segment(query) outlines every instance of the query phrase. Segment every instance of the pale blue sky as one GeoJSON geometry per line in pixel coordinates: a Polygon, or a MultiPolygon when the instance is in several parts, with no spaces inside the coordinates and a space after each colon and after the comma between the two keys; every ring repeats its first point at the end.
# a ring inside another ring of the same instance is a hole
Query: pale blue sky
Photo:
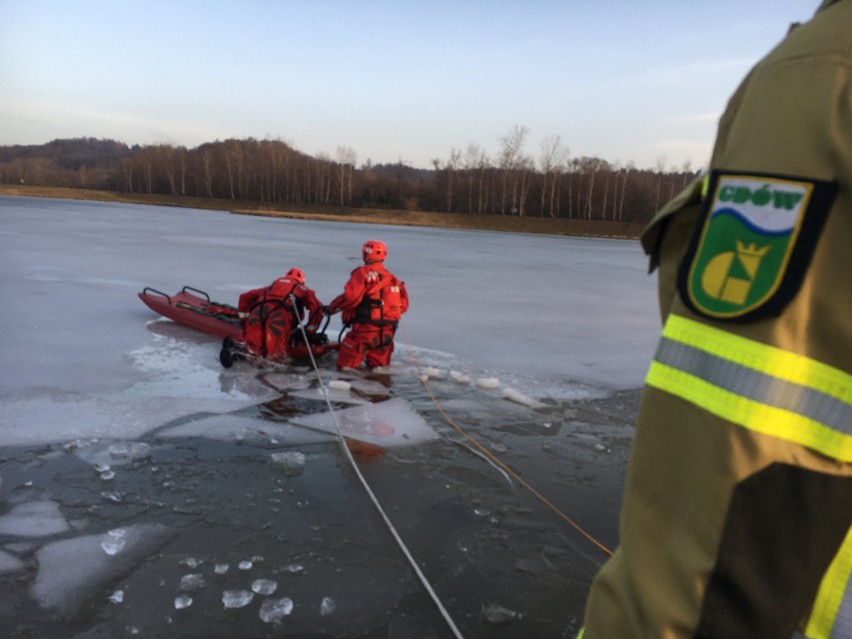
{"type": "Polygon", "coordinates": [[[490,2],[457,0],[234,0],[0,0],[0,145],[44,143],[56,138],[81,137],[113,138],[131,144],[165,143],[190,147],[234,137],[281,138],[307,154],[336,157],[338,146],[355,150],[358,164],[402,161],[424,169],[473,143],[495,158],[503,135],[516,125],[530,129],[524,152],[538,161],[542,138],[558,134],[572,156],[597,156],[611,162],[653,168],[659,163],[678,168],[688,160],[695,169],[706,164],[719,116],[727,100],[749,68],[784,36],[790,23],[812,17],[819,0],[651,0],[511,0],[490,2]]]}

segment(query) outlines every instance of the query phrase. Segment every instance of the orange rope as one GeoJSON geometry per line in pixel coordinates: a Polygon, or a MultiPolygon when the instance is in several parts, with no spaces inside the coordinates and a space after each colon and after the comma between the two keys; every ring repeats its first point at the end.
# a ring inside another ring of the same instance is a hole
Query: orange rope
{"type": "Polygon", "coordinates": [[[476,447],[489,459],[506,472],[579,533],[609,557],[614,553],[600,542],[573,520],[564,513],[507,465],[460,427],[445,411],[427,383],[426,376],[421,374],[419,364],[411,346],[407,330],[404,324],[400,321],[405,335],[405,341],[421,382],[428,395],[447,423],[476,447]]]}

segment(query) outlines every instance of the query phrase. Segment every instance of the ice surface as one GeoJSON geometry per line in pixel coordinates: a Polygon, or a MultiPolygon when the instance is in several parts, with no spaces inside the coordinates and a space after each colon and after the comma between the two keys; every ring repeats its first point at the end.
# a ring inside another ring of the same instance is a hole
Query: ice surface
{"type": "Polygon", "coordinates": [[[0,534],[24,537],[42,537],[64,532],[69,529],[69,525],[61,513],[58,504],[47,500],[23,503],[15,507],[7,514],[0,517],[0,534]]]}
{"type": "Polygon", "coordinates": [[[412,407],[410,403],[403,398],[394,398],[389,400],[368,405],[337,410],[332,414],[328,412],[317,414],[301,415],[292,419],[292,423],[335,434],[338,425],[343,436],[385,447],[393,447],[411,445],[437,439],[438,435],[412,407]]]}
{"type": "Polygon", "coordinates": [[[351,385],[345,389],[338,386],[333,387],[329,387],[325,390],[321,388],[313,388],[305,390],[300,390],[292,391],[288,393],[291,397],[295,397],[320,401],[325,401],[327,399],[336,403],[340,403],[354,405],[362,405],[368,403],[368,400],[354,395],[350,392],[351,385]]]}
{"type": "Polygon", "coordinates": [[[223,441],[268,442],[274,440],[281,445],[294,446],[328,441],[333,438],[328,434],[295,427],[291,425],[259,420],[255,418],[230,415],[215,415],[211,416],[202,416],[188,423],[162,429],[157,434],[161,438],[201,437],[223,441]]]}
{"type": "Polygon", "coordinates": [[[99,589],[115,581],[130,568],[143,560],[169,539],[169,533],[165,527],[157,524],[142,524],[123,529],[121,549],[113,555],[107,554],[102,547],[103,543],[112,544],[116,537],[107,533],[75,537],[50,543],[41,548],[37,553],[39,571],[31,588],[31,594],[43,608],[56,608],[66,614],[72,613],[89,597],[99,589]]]}
{"type": "MultiPolygon", "coordinates": [[[[241,292],[280,276],[282,254],[305,270],[320,299],[327,302],[339,292],[365,238],[380,231],[373,226],[266,219],[207,211],[2,196],[0,202],[3,231],[0,235],[0,295],[17,303],[0,305],[6,366],[0,372],[0,446],[94,438],[110,441],[136,441],[164,424],[197,414],[228,413],[278,397],[277,382],[321,401],[305,374],[265,381],[250,371],[224,371],[217,360],[221,340],[156,317],[136,296],[147,285],[170,293],[187,284],[207,290],[215,300],[234,303],[241,292]],[[316,252],[316,239],[321,233],[323,250],[316,252]]],[[[453,371],[473,379],[492,378],[532,399],[586,397],[598,391],[640,388],[660,332],[654,278],[647,275],[647,262],[637,242],[404,227],[380,227],[381,238],[389,245],[388,266],[406,281],[412,304],[397,335],[394,370],[417,369],[429,379],[453,371]]],[[[327,333],[335,337],[340,328],[337,315],[327,333]]]]}
{"type": "Polygon", "coordinates": [[[24,566],[23,562],[13,555],[4,551],[0,551],[0,575],[15,572],[22,570],[24,566]]]}

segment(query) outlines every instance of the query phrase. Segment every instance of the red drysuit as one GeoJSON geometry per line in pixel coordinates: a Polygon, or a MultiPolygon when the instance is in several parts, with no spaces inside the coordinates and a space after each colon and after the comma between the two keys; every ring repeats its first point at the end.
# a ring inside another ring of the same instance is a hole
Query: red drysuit
{"type": "Polygon", "coordinates": [[[269,286],[250,290],[239,296],[238,310],[244,318],[241,340],[245,343],[246,349],[251,354],[273,360],[282,360],[287,356],[293,331],[304,318],[305,308],[310,314],[306,331],[313,334],[323,318],[322,304],[316,296],[313,290],[295,280],[285,276],[277,279],[269,286]],[[291,293],[295,299],[295,309],[291,297],[291,293]]]}
{"type": "Polygon", "coordinates": [[[357,268],[352,273],[344,288],[344,292],[332,301],[328,309],[331,314],[341,311],[343,322],[351,327],[341,344],[337,360],[337,368],[359,368],[366,358],[367,367],[372,368],[389,365],[394,348],[393,337],[401,315],[408,309],[409,302],[405,284],[388,271],[382,262],[375,261],[357,268]]]}

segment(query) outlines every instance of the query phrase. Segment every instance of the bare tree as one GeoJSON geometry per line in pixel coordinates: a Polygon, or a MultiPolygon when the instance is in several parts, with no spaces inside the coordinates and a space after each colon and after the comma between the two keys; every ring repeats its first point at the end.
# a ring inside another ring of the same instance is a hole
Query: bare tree
{"type": "Polygon", "coordinates": [[[346,196],[348,192],[348,206],[352,204],[352,176],[355,165],[357,161],[357,155],[352,148],[344,146],[337,146],[336,180],[339,189],[340,205],[342,207],[347,205],[346,196]]]}
{"type": "Polygon", "coordinates": [[[543,216],[548,208],[550,217],[556,217],[555,201],[557,181],[563,165],[568,155],[568,149],[563,146],[559,135],[552,135],[544,138],[541,144],[540,166],[542,175],[541,188],[541,215],[543,216]]]}
{"type": "Polygon", "coordinates": [[[661,194],[663,175],[665,170],[666,158],[665,156],[659,156],[656,161],[656,172],[657,180],[656,184],[655,207],[655,211],[660,209],[661,203],[661,194]]]}
{"type": "Polygon", "coordinates": [[[206,148],[201,151],[200,156],[202,168],[202,178],[207,198],[213,198],[213,172],[212,163],[213,161],[212,154],[209,148],[206,148]]]}
{"type": "Polygon", "coordinates": [[[501,149],[499,160],[499,167],[501,171],[501,190],[500,213],[505,214],[507,200],[510,196],[511,189],[511,203],[512,209],[516,209],[518,192],[518,178],[516,169],[522,157],[522,150],[529,132],[528,128],[524,126],[514,125],[505,136],[500,137],[501,149]]]}

